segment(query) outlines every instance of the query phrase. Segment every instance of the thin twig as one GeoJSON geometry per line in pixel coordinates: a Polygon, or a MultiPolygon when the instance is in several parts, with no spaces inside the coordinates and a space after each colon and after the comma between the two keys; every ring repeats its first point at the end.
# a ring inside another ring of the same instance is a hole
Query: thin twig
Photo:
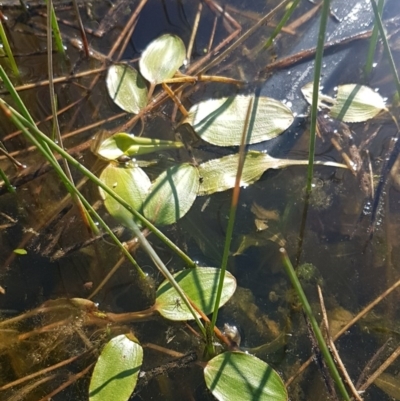
{"type": "Polygon", "coordinates": [[[389,357],[368,379],[359,389],[360,392],[364,391],[383,373],[400,355],[400,345],[389,357]]]}
{"type": "Polygon", "coordinates": [[[390,338],[386,340],[386,341],[376,352],[373,356],[368,362],[361,373],[356,383],[356,388],[359,388],[364,384],[366,376],[368,376],[374,364],[375,364],[382,354],[386,349],[388,345],[392,340],[392,338],[390,338]]]}
{"type": "Polygon", "coordinates": [[[79,358],[86,355],[92,351],[87,351],[87,352],[71,357],[70,358],[58,363],[31,374],[9,383],[1,387],[0,386],[0,391],[6,390],[13,387],[21,384],[38,376],[43,375],[73,362],[79,358]]]}
{"type": "Polygon", "coordinates": [[[55,395],[69,386],[79,379],[87,374],[92,367],[93,367],[94,363],[93,363],[79,373],[71,376],[69,376],[69,379],[57,388],[39,400],[40,401],[47,401],[51,399],[55,395]]]}
{"type": "Polygon", "coordinates": [[[200,0],[198,7],[192,29],[192,31],[187,50],[187,54],[186,55],[188,62],[190,62],[194,41],[197,33],[202,10],[203,6],[203,4],[200,0]]]}
{"type": "MultiPolygon", "coordinates": [[[[335,341],[351,327],[362,318],[369,312],[379,303],[392,292],[400,286],[400,280],[399,280],[381,294],[345,325],[339,332],[335,334],[333,338],[335,341]]],[[[294,379],[306,370],[306,369],[312,362],[312,356],[307,361],[303,363],[303,364],[294,375],[289,378],[285,383],[286,387],[290,386],[294,379]]]]}
{"type": "Polygon", "coordinates": [[[337,349],[330,333],[329,324],[325,306],[322,292],[320,285],[317,286],[318,292],[322,314],[323,322],[325,326],[326,330],[326,334],[328,338],[330,349],[334,357],[336,362],[344,377],[355,399],[359,401],[363,401],[356,389],[341,359],[337,349]]]}

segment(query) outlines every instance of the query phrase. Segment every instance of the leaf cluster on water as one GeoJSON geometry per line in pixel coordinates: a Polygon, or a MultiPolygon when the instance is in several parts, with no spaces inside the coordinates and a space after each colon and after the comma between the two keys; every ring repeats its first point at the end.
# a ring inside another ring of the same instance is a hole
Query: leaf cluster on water
{"type": "MultiPolygon", "coordinates": [[[[189,211],[197,196],[207,195],[234,188],[240,156],[233,154],[194,165],[187,163],[173,165],[164,171],[152,182],[144,170],[133,161],[120,163],[121,157],[131,158],[157,151],[184,148],[183,142],[136,137],[127,133],[118,133],[105,140],[98,149],[98,154],[110,162],[101,174],[100,179],[111,188],[133,208],[157,226],[173,224],[189,211]]],[[[295,117],[285,103],[263,96],[239,95],[205,100],[193,105],[181,123],[190,125],[199,138],[215,146],[239,146],[245,134],[245,145],[258,143],[275,138],[289,128],[295,117]]],[[[164,35],[149,44],[139,62],[140,73],[131,66],[121,64],[110,67],[106,81],[110,96],[118,106],[130,113],[139,113],[149,102],[149,93],[145,81],[149,82],[151,88],[173,77],[185,60],[185,48],[182,40],[174,35],[164,35]]],[[[264,362],[252,356],[239,352],[224,352],[209,361],[204,370],[205,383],[218,400],[244,399],[287,400],[287,393],[280,377],[264,362]]],[[[111,340],[102,353],[111,360],[129,354],[130,366],[102,366],[104,358],[100,358],[94,371],[90,388],[90,400],[97,400],[97,392],[118,401],[126,400],[126,394],[134,388],[140,368],[143,351],[136,340],[123,335],[111,340]],[[127,389],[117,394],[106,384],[119,375],[124,376],[127,389]],[[137,355],[130,354],[134,348],[137,355]]],[[[369,88],[352,85],[344,85],[338,89],[337,100],[321,95],[321,106],[329,103],[331,116],[350,122],[363,121],[373,117],[385,108],[383,99],[369,88]]],[[[220,270],[212,268],[203,268],[178,272],[174,277],[191,301],[206,314],[212,313],[220,270]]],[[[244,163],[239,186],[248,186],[258,180],[265,171],[271,168],[277,169],[293,165],[306,165],[309,161],[299,160],[276,159],[263,152],[249,151],[244,154],[244,163]]],[[[165,318],[172,320],[190,320],[193,316],[172,285],[167,280],[158,288],[155,309],[165,318]]],[[[106,192],[101,191],[105,206],[110,214],[127,227],[132,227],[134,220],[132,214],[106,192]]],[[[223,305],[234,293],[236,286],[235,278],[227,273],[224,280],[224,292],[219,306],[223,305]]],[[[318,164],[347,168],[342,164],[331,162],[314,162],[318,164]]],[[[303,88],[304,96],[309,99],[313,88],[303,88]]]]}

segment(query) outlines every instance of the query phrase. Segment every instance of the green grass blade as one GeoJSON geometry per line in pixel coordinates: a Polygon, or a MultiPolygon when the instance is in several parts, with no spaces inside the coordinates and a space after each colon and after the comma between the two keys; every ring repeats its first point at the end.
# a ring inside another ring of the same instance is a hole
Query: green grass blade
{"type": "Polygon", "coordinates": [[[321,352],[324,358],[332,377],[338,388],[344,400],[349,401],[350,399],[349,395],[334,362],[327,345],[326,344],[324,338],[317,322],[312,311],[311,307],[303,290],[300,282],[296,274],[289,258],[284,248],[281,248],[280,251],[286,272],[299,298],[305,312],[310,322],[321,352]]]}
{"type": "Polygon", "coordinates": [[[10,193],[15,193],[16,191],[16,190],[11,184],[7,176],[4,171],[0,168],[0,177],[2,178],[7,189],[10,193]]]}
{"type": "Polygon", "coordinates": [[[319,86],[322,64],[325,35],[328,17],[330,12],[330,0],[324,0],[321,16],[320,26],[318,36],[317,46],[314,67],[314,77],[313,94],[311,112],[310,138],[309,147],[309,159],[307,175],[307,184],[306,189],[307,193],[311,193],[311,189],[313,176],[314,161],[315,145],[316,131],[318,107],[319,86]]]}
{"type": "Polygon", "coordinates": [[[212,316],[210,330],[212,331],[216,323],[218,315],[219,306],[223,289],[223,278],[224,278],[227,266],[234,226],[236,214],[240,191],[240,184],[245,158],[245,147],[246,137],[251,137],[252,128],[254,124],[255,116],[257,109],[257,103],[251,98],[250,102],[249,102],[239,150],[240,157],[239,158],[234,188],[232,197],[227,230],[225,240],[223,256],[221,264],[221,268],[213,314],[212,316]],[[255,102],[255,107],[252,106],[255,102]]]}
{"type": "Polygon", "coordinates": [[[272,45],[273,41],[275,38],[280,32],[282,28],[290,17],[296,8],[300,1],[301,0],[295,0],[292,4],[291,6],[286,12],[282,18],[267,41],[264,47],[266,49],[272,45]]]}
{"type": "Polygon", "coordinates": [[[15,89],[13,85],[5,71],[3,67],[0,64],[0,77],[4,84],[6,88],[9,92],[11,97],[15,103],[17,107],[26,120],[28,120],[30,123],[34,125],[35,123],[33,119],[19,95],[17,91],[15,89]]]}
{"type": "Polygon", "coordinates": [[[4,47],[5,51],[10,63],[13,72],[16,77],[19,77],[19,71],[16,63],[10,46],[8,40],[7,36],[5,32],[4,27],[1,21],[0,22],[0,37],[4,47]]]}
{"type": "MultiPolygon", "coordinates": [[[[375,22],[372,34],[370,40],[369,46],[366,63],[364,70],[365,78],[368,78],[371,73],[373,66],[374,57],[378,40],[378,33],[379,29],[376,23],[375,22]]],[[[384,4],[384,0],[379,0],[378,7],[379,16],[380,15],[382,15],[383,8],[384,4]]]]}
{"type": "Polygon", "coordinates": [[[64,54],[65,54],[65,50],[62,42],[61,33],[58,24],[54,8],[52,2],[52,0],[46,0],[46,4],[50,4],[51,21],[52,29],[54,36],[56,46],[59,53],[64,54]]]}
{"type": "Polygon", "coordinates": [[[371,4],[374,12],[375,17],[375,21],[378,27],[379,31],[384,47],[386,55],[388,59],[390,68],[394,79],[397,91],[399,97],[400,99],[400,83],[398,75],[396,66],[394,62],[393,58],[388,41],[385,30],[383,26],[382,20],[379,13],[378,7],[376,4],[375,0],[371,0],[371,4]]]}

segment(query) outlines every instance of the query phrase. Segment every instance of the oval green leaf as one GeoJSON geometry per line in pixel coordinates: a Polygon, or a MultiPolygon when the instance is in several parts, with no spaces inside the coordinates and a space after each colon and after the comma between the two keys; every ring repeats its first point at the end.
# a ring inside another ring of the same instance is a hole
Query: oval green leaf
{"type": "Polygon", "coordinates": [[[245,123],[249,105],[252,99],[253,105],[250,119],[248,132],[245,142],[247,144],[252,144],[257,143],[271,139],[279,135],[287,129],[292,123],[294,118],[290,109],[282,103],[272,98],[251,96],[239,95],[235,96],[217,99],[212,99],[201,102],[192,106],[184,122],[190,124],[198,135],[204,140],[215,145],[222,146],[240,146],[242,135],[245,128],[245,123]]]}
{"type": "Polygon", "coordinates": [[[138,343],[130,339],[128,335],[119,335],[108,342],[102,351],[96,363],[91,379],[89,389],[89,401],[102,401],[107,400],[120,401],[124,401],[128,400],[136,385],[143,358],[143,349],[138,343]]]}
{"type": "Polygon", "coordinates": [[[153,84],[160,84],[165,80],[173,77],[186,58],[186,51],[184,43],[178,36],[171,34],[165,34],[151,42],[144,51],[139,61],[139,69],[144,78],[153,84]]]}
{"type": "MultiPolygon", "coordinates": [[[[216,299],[217,288],[220,273],[220,269],[209,267],[201,267],[184,270],[175,274],[174,277],[188,297],[206,314],[212,313],[216,299]]],[[[169,320],[178,321],[193,320],[193,316],[176,291],[168,281],[164,281],[157,290],[155,307],[162,316],[169,320]]],[[[225,272],[224,283],[220,304],[220,308],[229,300],[236,290],[236,280],[230,272],[225,272]]]]}
{"type": "Polygon", "coordinates": [[[219,401],[243,400],[272,401],[286,401],[288,397],[283,381],[280,377],[268,364],[252,355],[239,352],[226,352],[217,356],[208,362],[204,370],[204,375],[207,387],[219,401]]]}
{"type": "MultiPolygon", "coordinates": [[[[198,194],[200,196],[209,195],[213,193],[227,190],[233,188],[235,184],[236,177],[239,160],[239,154],[235,154],[216,159],[210,160],[199,165],[200,184],[198,194]]],[[[265,171],[271,168],[276,169],[297,165],[307,165],[309,161],[305,160],[281,159],[274,158],[265,153],[256,151],[250,151],[245,154],[245,160],[241,177],[240,186],[247,186],[257,181],[265,171]]],[[[314,164],[344,168],[348,167],[342,164],[333,162],[315,161],[314,164]]]]}
{"type": "Polygon", "coordinates": [[[18,255],[27,255],[27,253],[28,253],[26,249],[20,248],[16,248],[18,249],[14,249],[13,252],[18,255]]]}
{"type": "MultiPolygon", "coordinates": [[[[145,172],[141,168],[130,165],[123,166],[119,165],[109,164],[102,172],[100,176],[100,180],[109,187],[128,203],[132,208],[140,212],[145,198],[151,185],[151,181],[145,172]]],[[[109,213],[122,224],[129,228],[132,226],[133,217],[131,213],[114,199],[100,188],[100,194],[109,213]]]]}
{"type": "Polygon", "coordinates": [[[335,104],[334,104],[329,113],[332,117],[348,123],[362,122],[372,118],[379,114],[382,110],[386,110],[385,101],[377,92],[366,86],[354,84],[348,84],[339,86],[335,104]]]}
{"type": "Polygon", "coordinates": [[[143,211],[146,218],[157,225],[166,225],[174,223],[188,212],[196,198],[199,186],[199,173],[197,168],[187,163],[176,166],[172,166],[165,171],[154,181],[146,198],[143,204],[143,211]]]}
{"type": "Polygon", "coordinates": [[[178,142],[148,138],[139,137],[126,133],[118,133],[111,136],[101,143],[97,152],[100,156],[108,160],[115,160],[122,155],[133,156],[137,156],[163,150],[180,148],[184,146],[182,142],[178,142]]]}
{"type": "Polygon", "coordinates": [[[136,114],[147,105],[147,97],[148,91],[144,80],[137,70],[130,66],[123,64],[117,64],[110,67],[106,78],[106,85],[110,96],[115,103],[122,109],[130,113],[136,114]]]}

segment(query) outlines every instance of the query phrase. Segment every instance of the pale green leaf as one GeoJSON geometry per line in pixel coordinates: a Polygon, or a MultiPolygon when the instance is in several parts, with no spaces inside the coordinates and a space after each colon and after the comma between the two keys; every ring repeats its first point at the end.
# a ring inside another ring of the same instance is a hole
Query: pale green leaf
{"type": "Polygon", "coordinates": [[[332,117],[348,123],[362,122],[372,118],[379,114],[382,110],[386,110],[385,101],[377,92],[366,86],[351,84],[339,86],[335,104],[333,106],[330,110],[330,114],[332,117]]]}
{"type": "Polygon", "coordinates": [[[143,209],[145,217],[157,225],[166,225],[174,223],[188,212],[196,198],[199,186],[199,174],[197,168],[187,163],[176,166],[172,166],[165,171],[154,181],[146,198],[143,204],[143,209]]]}
{"type": "MultiPolygon", "coordinates": [[[[320,92],[318,96],[318,108],[330,108],[335,103],[335,99],[326,95],[325,95],[320,92]]],[[[310,82],[301,88],[301,91],[307,102],[311,105],[312,105],[313,90],[313,82],[310,82]]]]}
{"type": "Polygon", "coordinates": [[[287,401],[288,397],[285,386],[280,377],[268,364],[252,355],[241,352],[224,352],[208,362],[204,370],[204,375],[207,387],[219,401],[245,400],[270,401],[287,401]]]}
{"type": "Polygon", "coordinates": [[[128,335],[119,335],[108,342],[102,351],[96,363],[91,379],[89,389],[89,401],[103,401],[107,400],[118,401],[127,401],[130,397],[136,385],[143,358],[143,350],[141,346],[128,335]]]}
{"type": "MultiPolygon", "coordinates": [[[[217,289],[220,272],[220,269],[209,267],[201,267],[184,270],[175,274],[174,277],[188,297],[206,314],[212,313],[216,299],[217,289]]],[[[170,320],[179,321],[190,320],[195,319],[176,291],[168,281],[164,281],[157,290],[155,307],[162,316],[170,320]]],[[[221,299],[220,308],[229,300],[236,290],[236,281],[230,272],[225,272],[224,283],[221,299]]]]}
{"type": "Polygon", "coordinates": [[[117,64],[110,67],[107,74],[106,83],[109,95],[120,108],[130,113],[136,114],[147,105],[147,97],[148,91],[145,82],[136,69],[124,64],[117,64]]]}
{"type": "MultiPolygon", "coordinates": [[[[202,196],[211,194],[215,192],[220,192],[234,187],[237,171],[239,159],[239,154],[234,154],[217,159],[213,159],[199,165],[200,185],[198,195],[202,196]]],[[[257,181],[266,170],[272,168],[277,169],[295,165],[307,165],[309,161],[303,160],[277,159],[272,157],[265,153],[256,151],[250,151],[245,154],[245,160],[241,177],[240,186],[247,186],[257,181]]],[[[314,164],[346,168],[348,167],[340,163],[316,161],[314,164]]]]}
{"type": "MultiPolygon", "coordinates": [[[[119,165],[109,164],[102,172],[100,176],[100,180],[109,187],[128,203],[134,210],[141,211],[144,200],[151,185],[151,181],[145,172],[141,168],[130,165],[123,166],[119,165]]],[[[100,188],[100,193],[106,208],[110,214],[112,216],[128,228],[132,228],[133,215],[113,198],[100,188]]]]}
{"type": "Polygon", "coordinates": [[[27,250],[22,248],[16,248],[18,249],[14,249],[13,252],[16,254],[21,255],[25,255],[27,254],[27,250]]]}
{"type": "Polygon", "coordinates": [[[139,69],[144,78],[153,84],[159,84],[167,79],[172,78],[184,61],[186,56],[186,51],[184,43],[178,36],[171,34],[165,34],[151,42],[144,51],[139,61],[139,69]]]}
{"type": "Polygon", "coordinates": [[[252,144],[257,143],[271,139],[283,133],[292,123],[294,118],[290,109],[282,103],[274,99],[266,97],[261,97],[239,95],[230,97],[203,101],[192,106],[187,117],[183,122],[191,125],[196,133],[204,140],[215,145],[222,146],[239,146],[245,127],[245,123],[249,105],[253,98],[253,105],[249,125],[248,133],[245,142],[247,144],[252,144]]]}
{"type": "Polygon", "coordinates": [[[163,150],[180,148],[184,146],[182,142],[178,142],[133,136],[127,133],[116,133],[102,142],[97,151],[99,155],[108,160],[115,160],[122,155],[131,156],[137,156],[163,150]]]}

